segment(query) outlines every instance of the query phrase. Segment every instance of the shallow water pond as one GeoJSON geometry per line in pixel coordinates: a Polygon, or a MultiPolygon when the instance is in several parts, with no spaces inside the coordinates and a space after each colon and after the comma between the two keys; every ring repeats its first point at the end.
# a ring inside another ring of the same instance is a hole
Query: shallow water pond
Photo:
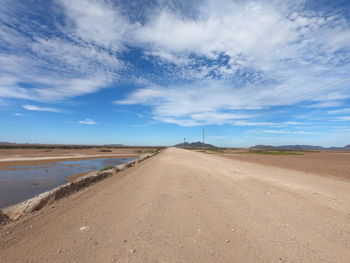
{"type": "Polygon", "coordinates": [[[73,175],[101,169],[106,166],[116,166],[133,160],[134,159],[120,158],[101,158],[97,159],[77,160],[57,162],[41,165],[31,165],[7,167],[6,169],[0,169],[0,209],[20,202],[33,197],[67,182],[67,178],[73,175]]]}

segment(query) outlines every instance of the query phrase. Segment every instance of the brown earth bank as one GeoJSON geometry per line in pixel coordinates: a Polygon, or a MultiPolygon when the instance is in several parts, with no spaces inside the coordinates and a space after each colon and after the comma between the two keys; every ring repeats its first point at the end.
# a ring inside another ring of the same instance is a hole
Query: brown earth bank
{"type": "Polygon", "coordinates": [[[26,165],[32,165],[49,164],[54,162],[72,160],[79,160],[99,158],[137,158],[140,154],[152,151],[157,149],[155,148],[151,148],[147,149],[143,148],[135,148],[107,149],[111,152],[102,152],[103,149],[99,148],[94,148],[90,149],[0,149],[0,169],[13,166],[26,165]]]}
{"type": "Polygon", "coordinates": [[[307,173],[313,173],[318,175],[333,176],[346,179],[350,179],[350,152],[321,151],[313,152],[294,152],[301,155],[273,155],[265,154],[243,153],[221,154],[217,154],[226,158],[238,160],[251,162],[259,164],[290,169],[300,171],[307,173]]]}
{"type": "Polygon", "coordinates": [[[6,262],[341,262],[349,262],[350,254],[350,181],[315,175],[297,171],[240,161],[192,151],[173,148],[169,148],[154,157],[104,180],[91,187],[63,199],[44,209],[29,216],[0,227],[0,262],[6,262]]]}

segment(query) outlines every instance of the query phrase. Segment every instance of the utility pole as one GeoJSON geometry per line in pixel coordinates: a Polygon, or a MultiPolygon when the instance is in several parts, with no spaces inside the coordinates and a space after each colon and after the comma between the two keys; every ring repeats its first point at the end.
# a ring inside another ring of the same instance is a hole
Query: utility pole
{"type": "Polygon", "coordinates": [[[204,153],[204,142],[205,140],[204,137],[205,139],[204,135],[205,137],[204,129],[203,127],[203,141],[202,148],[204,153]]]}

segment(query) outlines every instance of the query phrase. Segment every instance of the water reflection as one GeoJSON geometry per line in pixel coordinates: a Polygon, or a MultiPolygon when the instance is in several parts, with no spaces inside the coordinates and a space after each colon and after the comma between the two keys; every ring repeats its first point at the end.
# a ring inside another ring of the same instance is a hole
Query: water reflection
{"type": "Polygon", "coordinates": [[[75,174],[98,170],[106,166],[115,166],[134,160],[125,158],[122,159],[118,158],[104,158],[100,159],[93,159],[83,160],[65,161],[42,165],[28,165],[9,167],[0,171],[0,209],[28,199],[46,191],[54,188],[66,182],[68,177],[75,174]]]}

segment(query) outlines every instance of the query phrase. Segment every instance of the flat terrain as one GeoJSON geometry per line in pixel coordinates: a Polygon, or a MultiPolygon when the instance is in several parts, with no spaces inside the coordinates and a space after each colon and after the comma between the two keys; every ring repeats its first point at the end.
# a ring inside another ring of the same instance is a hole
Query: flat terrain
{"type": "Polygon", "coordinates": [[[187,150],[170,148],[150,159],[58,202],[52,206],[23,219],[5,226],[0,231],[0,262],[309,262],[350,262],[350,181],[291,170],[235,160],[187,150]]]}
{"type": "Polygon", "coordinates": [[[350,152],[343,151],[339,152],[333,151],[317,151],[313,152],[295,152],[297,155],[276,155],[266,154],[244,153],[222,154],[218,154],[224,157],[239,160],[251,162],[259,164],[296,170],[304,172],[327,176],[337,176],[335,177],[350,179],[350,152]]]}
{"type": "Polygon", "coordinates": [[[138,156],[143,152],[152,150],[153,149],[135,148],[130,148],[108,149],[112,152],[102,152],[103,149],[99,148],[93,148],[89,149],[0,149],[0,169],[6,167],[18,165],[28,165],[45,164],[50,162],[54,162],[68,160],[79,160],[93,158],[134,158],[138,156]]]}

